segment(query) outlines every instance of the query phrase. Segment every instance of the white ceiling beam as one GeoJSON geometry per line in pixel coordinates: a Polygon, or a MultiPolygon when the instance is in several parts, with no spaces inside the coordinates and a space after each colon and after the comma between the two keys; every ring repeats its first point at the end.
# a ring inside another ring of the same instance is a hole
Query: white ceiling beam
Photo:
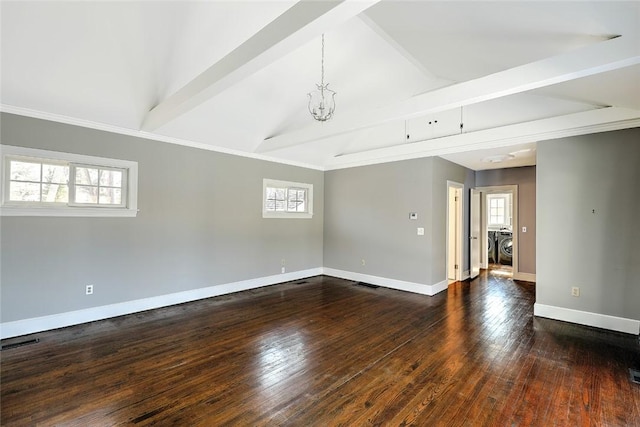
{"type": "Polygon", "coordinates": [[[331,162],[325,165],[325,170],[330,170],[395,161],[501,147],[586,134],[624,129],[640,126],[640,110],[615,107],[607,107],[598,109],[548,118],[483,130],[391,146],[336,156],[331,162]]]}
{"type": "Polygon", "coordinates": [[[380,0],[336,0],[316,1],[308,0],[297,3],[250,38],[151,110],[144,119],[142,129],[146,131],[153,131],[213,97],[318,36],[326,30],[344,22],[360,13],[380,0]]]}
{"type": "Polygon", "coordinates": [[[618,37],[562,54],[465,82],[456,84],[419,95],[395,104],[368,111],[358,111],[334,117],[330,122],[316,123],[301,129],[266,139],[257,147],[256,152],[267,152],[335,136],[367,128],[392,121],[409,119],[494,99],[625,67],[640,63],[640,43],[632,38],[618,37]]]}

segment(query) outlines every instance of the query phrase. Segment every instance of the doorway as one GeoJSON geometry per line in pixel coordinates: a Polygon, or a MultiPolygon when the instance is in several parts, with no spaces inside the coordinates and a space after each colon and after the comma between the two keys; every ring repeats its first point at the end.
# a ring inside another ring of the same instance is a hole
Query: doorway
{"type": "Polygon", "coordinates": [[[447,224],[446,228],[447,232],[447,248],[446,253],[447,279],[449,284],[462,280],[462,273],[463,231],[463,184],[451,181],[447,181],[447,224]]]}
{"type": "Polygon", "coordinates": [[[477,188],[480,192],[481,207],[479,211],[481,228],[479,249],[480,264],[481,268],[489,270],[491,274],[512,278],[518,271],[518,185],[508,185],[503,186],[483,187],[477,188]]]}

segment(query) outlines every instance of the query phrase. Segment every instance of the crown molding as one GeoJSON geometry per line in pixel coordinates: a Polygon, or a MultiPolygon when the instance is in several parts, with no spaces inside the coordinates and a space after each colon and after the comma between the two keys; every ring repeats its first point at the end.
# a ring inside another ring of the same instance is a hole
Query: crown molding
{"type": "Polygon", "coordinates": [[[277,158],[271,156],[231,149],[194,141],[161,135],[149,132],[143,131],[87,120],[31,109],[5,104],[0,104],[0,112],[12,114],[44,120],[67,124],[97,130],[162,142],[226,154],[282,164],[309,169],[324,171],[323,167],[306,163],[286,160],[277,158]]]}

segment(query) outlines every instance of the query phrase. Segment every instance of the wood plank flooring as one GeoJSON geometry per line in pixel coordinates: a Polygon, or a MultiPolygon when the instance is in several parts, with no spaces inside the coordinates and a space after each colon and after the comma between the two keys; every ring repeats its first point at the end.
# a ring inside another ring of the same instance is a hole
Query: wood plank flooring
{"type": "Polygon", "coordinates": [[[4,426],[108,426],[112,425],[259,426],[640,426],[640,386],[630,382],[628,368],[640,369],[640,347],[638,337],[533,317],[534,286],[485,273],[470,283],[457,283],[432,298],[383,288],[373,289],[325,276],[288,283],[4,341],[3,345],[37,336],[39,343],[1,351],[0,423],[4,426]]]}

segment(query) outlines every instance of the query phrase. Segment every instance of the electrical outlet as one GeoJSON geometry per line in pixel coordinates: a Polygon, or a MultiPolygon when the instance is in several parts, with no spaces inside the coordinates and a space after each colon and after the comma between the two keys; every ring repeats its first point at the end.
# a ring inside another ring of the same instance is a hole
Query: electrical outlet
{"type": "Polygon", "coordinates": [[[281,273],[285,273],[286,269],[283,265],[281,268],[281,273]]]}
{"type": "Polygon", "coordinates": [[[93,294],[93,285],[86,285],[86,295],[90,295],[93,294]]]}
{"type": "Polygon", "coordinates": [[[366,260],[364,259],[361,260],[361,265],[364,266],[366,265],[366,260]]]}
{"type": "Polygon", "coordinates": [[[571,295],[575,297],[579,297],[580,295],[580,288],[578,287],[572,287],[571,290],[571,295]]]}

